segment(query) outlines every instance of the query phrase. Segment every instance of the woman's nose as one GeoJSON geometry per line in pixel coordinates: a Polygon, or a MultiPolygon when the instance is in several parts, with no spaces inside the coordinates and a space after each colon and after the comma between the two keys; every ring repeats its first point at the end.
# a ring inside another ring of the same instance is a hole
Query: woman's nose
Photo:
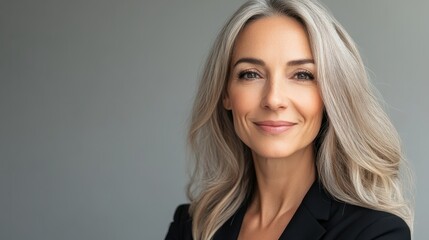
{"type": "Polygon", "coordinates": [[[265,89],[261,103],[263,108],[271,110],[278,111],[276,110],[286,109],[288,104],[287,92],[288,92],[286,80],[279,76],[268,80],[266,83],[265,89]]]}

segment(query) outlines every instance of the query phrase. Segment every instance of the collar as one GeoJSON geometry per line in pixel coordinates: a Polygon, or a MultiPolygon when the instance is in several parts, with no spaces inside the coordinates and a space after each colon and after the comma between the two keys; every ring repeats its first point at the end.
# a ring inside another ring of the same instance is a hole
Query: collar
{"type": "MultiPolygon", "coordinates": [[[[316,240],[321,238],[326,231],[319,221],[328,220],[330,216],[331,198],[326,193],[321,183],[317,179],[312,185],[306,194],[301,204],[278,240],[294,239],[292,240],[316,240]]],[[[238,238],[244,216],[247,209],[247,201],[238,209],[238,210],[216,233],[213,240],[234,240],[238,238]]]]}
{"type": "Polygon", "coordinates": [[[319,221],[328,220],[330,215],[331,201],[320,182],[316,180],[311,187],[305,196],[301,204],[294,215],[282,234],[279,239],[280,240],[292,239],[297,240],[313,240],[320,239],[326,231],[324,227],[323,227],[319,221]]]}

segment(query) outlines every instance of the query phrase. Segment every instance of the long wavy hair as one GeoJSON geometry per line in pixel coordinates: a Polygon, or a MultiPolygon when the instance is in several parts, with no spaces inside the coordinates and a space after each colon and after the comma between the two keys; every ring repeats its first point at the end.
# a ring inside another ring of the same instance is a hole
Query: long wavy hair
{"type": "Polygon", "coordinates": [[[315,141],[317,174],[320,180],[328,192],[337,200],[360,206],[392,213],[402,218],[412,230],[413,222],[412,204],[404,197],[404,179],[411,175],[409,171],[399,172],[405,162],[396,130],[382,108],[370,83],[356,45],[343,28],[319,2],[307,0],[250,0],[240,7],[219,33],[208,56],[200,81],[192,112],[188,136],[189,144],[195,160],[190,181],[188,185],[188,197],[191,201],[190,214],[193,220],[192,231],[194,239],[211,239],[216,231],[234,214],[246,198],[252,193],[256,179],[250,150],[238,137],[235,133],[231,114],[222,106],[222,100],[225,95],[229,73],[230,59],[235,40],[243,27],[251,21],[264,17],[279,14],[295,18],[306,28],[317,70],[318,83],[325,108],[321,131],[315,141]]]}

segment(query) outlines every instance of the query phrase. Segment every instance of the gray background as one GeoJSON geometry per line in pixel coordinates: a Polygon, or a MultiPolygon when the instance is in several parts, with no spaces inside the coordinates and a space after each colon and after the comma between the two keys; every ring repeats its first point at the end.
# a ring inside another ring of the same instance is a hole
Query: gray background
{"type": "MultiPolygon", "coordinates": [[[[188,117],[198,75],[210,45],[221,25],[243,1],[199,1],[195,0],[169,1],[126,0],[118,1],[74,0],[0,0],[0,239],[163,239],[175,207],[185,201],[184,187],[187,180],[185,138],[188,117]]],[[[402,137],[405,151],[417,175],[416,239],[426,239],[425,221],[429,216],[427,183],[429,164],[427,160],[429,128],[428,72],[429,40],[429,1],[423,0],[323,0],[357,42],[374,81],[384,97],[387,109],[402,137]]]]}

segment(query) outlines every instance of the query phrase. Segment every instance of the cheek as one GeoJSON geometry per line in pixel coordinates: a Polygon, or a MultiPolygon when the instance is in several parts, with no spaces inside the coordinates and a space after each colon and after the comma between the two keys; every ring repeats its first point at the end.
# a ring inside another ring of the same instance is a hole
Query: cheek
{"type": "Polygon", "coordinates": [[[233,117],[234,127],[235,131],[237,135],[245,144],[249,144],[249,131],[250,118],[257,112],[259,105],[259,92],[253,88],[249,86],[241,86],[235,88],[231,87],[228,92],[231,109],[233,117]]]}
{"type": "Polygon", "coordinates": [[[241,89],[231,88],[229,92],[229,97],[231,105],[231,109],[233,113],[237,117],[242,117],[254,109],[259,106],[259,101],[258,94],[259,94],[257,90],[251,88],[245,89],[241,89]]]}
{"type": "Polygon", "coordinates": [[[323,101],[320,95],[318,90],[315,89],[311,91],[308,91],[299,95],[298,95],[296,103],[299,107],[298,108],[300,111],[304,119],[304,121],[310,122],[319,128],[323,117],[323,110],[324,106],[323,101]]]}

